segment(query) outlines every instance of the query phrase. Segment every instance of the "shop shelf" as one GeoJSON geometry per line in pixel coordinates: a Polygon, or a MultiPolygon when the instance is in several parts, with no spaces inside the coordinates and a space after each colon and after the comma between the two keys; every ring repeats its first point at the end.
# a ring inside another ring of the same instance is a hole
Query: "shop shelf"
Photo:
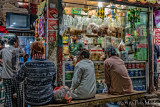
{"type": "Polygon", "coordinates": [[[129,70],[145,70],[145,68],[135,68],[133,69],[126,69],[129,70]]]}
{"type": "Polygon", "coordinates": [[[74,73],[74,71],[65,71],[65,73],[74,73]]]}
{"type": "Polygon", "coordinates": [[[141,78],[145,78],[145,76],[139,76],[135,77],[129,77],[132,79],[141,78]]]}
{"type": "Polygon", "coordinates": [[[91,37],[98,37],[98,35],[96,34],[86,34],[86,36],[91,37]]]}
{"type": "Polygon", "coordinates": [[[102,61],[93,61],[93,63],[105,63],[102,61]]]}
{"type": "Polygon", "coordinates": [[[146,61],[125,61],[125,63],[146,63],[146,61]]]}
{"type": "Polygon", "coordinates": [[[97,78],[95,79],[98,80],[105,80],[105,78],[99,78],[101,79],[97,78]]]}
{"type": "Polygon", "coordinates": [[[65,80],[65,82],[72,82],[72,80],[65,80]]]}

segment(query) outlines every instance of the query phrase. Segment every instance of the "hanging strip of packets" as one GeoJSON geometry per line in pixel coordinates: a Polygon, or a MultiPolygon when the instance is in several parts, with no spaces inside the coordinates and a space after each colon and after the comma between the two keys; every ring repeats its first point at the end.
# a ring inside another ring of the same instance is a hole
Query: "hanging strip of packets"
{"type": "Polygon", "coordinates": [[[98,7],[97,10],[97,16],[103,19],[104,19],[105,15],[105,12],[104,7],[98,7]]]}
{"type": "Polygon", "coordinates": [[[140,22],[140,13],[141,9],[139,8],[135,8],[133,9],[129,9],[128,14],[128,21],[130,22],[130,26],[131,28],[135,28],[136,26],[136,24],[134,23],[140,22]]]}

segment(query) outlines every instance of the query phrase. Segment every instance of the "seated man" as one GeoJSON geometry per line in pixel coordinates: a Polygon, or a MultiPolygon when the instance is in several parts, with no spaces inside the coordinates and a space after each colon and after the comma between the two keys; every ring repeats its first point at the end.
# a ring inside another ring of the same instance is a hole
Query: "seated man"
{"type": "Polygon", "coordinates": [[[108,88],[108,92],[111,94],[124,94],[131,93],[133,89],[132,83],[130,77],[128,76],[128,72],[126,68],[123,60],[121,60],[118,56],[117,58],[117,53],[115,48],[113,46],[109,46],[106,50],[106,54],[109,58],[104,61],[104,65],[105,79],[105,83],[106,83],[108,88]]]}
{"type": "Polygon", "coordinates": [[[31,45],[31,53],[32,61],[29,61],[25,63],[22,66],[15,77],[15,79],[19,82],[21,82],[26,79],[26,86],[24,91],[25,93],[25,100],[26,104],[33,105],[42,105],[49,104],[53,103],[53,91],[55,87],[56,79],[56,68],[54,63],[50,61],[44,59],[45,49],[45,48],[44,44],[39,41],[40,42],[33,42],[31,45]]]}
{"type": "Polygon", "coordinates": [[[78,56],[77,57],[79,61],[76,65],[73,78],[72,80],[71,91],[73,100],[74,99],[86,99],[94,97],[96,93],[96,87],[95,70],[94,65],[92,61],[90,60],[89,59],[89,55],[90,57],[89,51],[85,49],[83,49],[78,52],[78,56]]]}

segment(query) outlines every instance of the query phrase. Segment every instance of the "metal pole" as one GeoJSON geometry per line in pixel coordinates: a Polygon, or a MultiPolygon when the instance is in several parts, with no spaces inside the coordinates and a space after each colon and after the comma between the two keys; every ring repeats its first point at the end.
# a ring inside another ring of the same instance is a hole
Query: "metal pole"
{"type": "Polygon", "coordinates": [[[62,77],[63,73],[61,72],[63,72],[62,65],[63,65],[62,60],[63,59],[59,57],[63,57],[60,55],[64,54],[62,52],[63,43],[62,45],[62,38],[60,34],[59,34],[61,23],[62,25],[63,11],[62,0],[58,0],[58,31],[57,35],[58,39],[58,51],[56,52],[58,52],[57,56],[58,56],[57,60],[58,58],[58,62],[57,69],[58,67],[57,78],[58,86],[64,85],[63,84],[63,75],[62,77]]]}
{"type": "Polygon", "coordinates": [[[153,70],[152,72],[153,61],[152,57],[153,55],[152,40],[152,36],[153,22],[153,8],[149,8],[150,13],[148,15],[148,28],[147,26],[148,30],[147,32],[148,40],[148,53],[149,61],[148,59],[149,65],[149,69],[148,67],[149,71],[149,88],[148,92],[151,93],[153,89],[153,70]]]}

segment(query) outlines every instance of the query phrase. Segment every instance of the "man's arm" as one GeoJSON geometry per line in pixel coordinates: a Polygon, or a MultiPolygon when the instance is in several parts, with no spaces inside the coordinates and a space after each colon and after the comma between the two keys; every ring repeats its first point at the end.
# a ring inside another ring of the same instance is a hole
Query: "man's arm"
{"type": "Polygon", "coordinates": [[[14,78],[17,82],[21,82],[25,79],[26,75],[26,70],[27,72],[25,65],[22,65],[22,66],[18,71],[14,78]]]}
{"type": "Polygon", "coordinates": [[[75,89],[80,85],[83,73],[83,69],[78,66],[75,67],[74,75],[72,81],[71,89],[74,90],[75,89]]]}
{"type": "MultiPolygon", "coordinates": [[[[104,62],[104,68],[105,78],[105,82],[108,88],[109,89],[111,85],[110,72],[109,74],[110,70],[109,72],[110,68],[110,67],[108,63],[109,62],[104,62]]],[[[109,91],[109,90],[108,89],[108,91],[109,91]]]]}

